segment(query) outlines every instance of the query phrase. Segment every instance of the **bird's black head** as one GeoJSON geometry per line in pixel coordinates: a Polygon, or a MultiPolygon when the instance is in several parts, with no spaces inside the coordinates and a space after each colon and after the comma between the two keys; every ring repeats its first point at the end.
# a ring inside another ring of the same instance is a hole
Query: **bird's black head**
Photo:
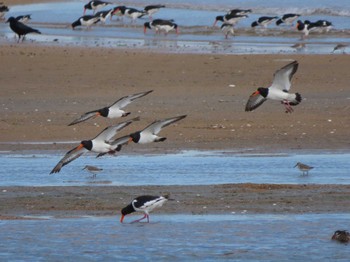
{"type": "Polygon", "coordinates": [[[266,98],[268,94],[268,88],[261,87],[260,86],[257,90],[261,96],[264,96],[262,97],[266,98]]]}
{"type": "Polygon", "coordinates": [[[91,9],[91,2],[87,3],[89,4],[84,5],[84,9],[91,9]]]}
{"type": "Polygon", "coordinates": [[[138,142],[140,139],[140,132],[137,132],[130,134],[130,137],[133,142],[138,143],[138,142]]]}
{"type": "Polygon", "coordinates": [[[91,151],[92,147],[92,141],[90,140],[85,140],[81,141],[81,143],[83,146],[85,148],[90,151],[91,151]]]}
{"type": "Polygon", "coordinates": [[[122,216],[121,217],[120,221],[122,224],[125,216],[126,215],[127,215],[131,213],[135,212],[135,210],[132,205],[132,204],[127,205],[129,206],[124,207],[121,211],[122,216]]]}
{"type": "Polygon", "coordinates": [[[16,22],[16,19],[15,18],[11,16],[11,17],[8,18],[6,22],[7,23],[11,23],[16,22]]]}
{"type": "Polygon", "coordinates": [[[150,25],[150,22],[146,22],[145,24],[144,22],[144,28],[147,28],[152,29],[150,25]]]}
{"type": "Polygon", "coordinates": [[[74,30],[74,28],[81,25],[80,19],[77,20],[71,24],[72,29],[74,30]]]}
{"type": "Polygon", "coordinates": [[[99,112],[101,116],[106,117],[107,117],[109,112],[109,108],[107,107],[100,109],[99,112]]]}
{"type": "Polygon", "coordinates": [[[254,21],[251,25],[251,27],[255,27],[258,26],[258,22],[256,21],[254,21]]]}
{"type": "Polygon", "coordinates": [[[217,16],[216,19],[216,21],[222,21],[223,22],[224,21],[224,17],[222,16],[217,16]]]}

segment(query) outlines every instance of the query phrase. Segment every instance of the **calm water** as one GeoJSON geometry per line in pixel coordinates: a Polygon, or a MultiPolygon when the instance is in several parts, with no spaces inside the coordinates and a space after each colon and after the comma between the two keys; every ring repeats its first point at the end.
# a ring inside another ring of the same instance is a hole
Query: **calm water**
{"type": "MultiPolygon", "coordinates": [[[[153,31],[144,36],[142,25],[148,18],[140,19],[132,26],[127,18],[122,22],[116,20],[108,21],[106,25],[98,25],[91,30],[71,30],[68,26],[75,20],[82,15],[85,1],[72,1],[64,3],[36,4],[10,7],[10,11],[5,17],[27,14],[32,14],[31,24],[42,31],[42,35],[31,34],[28,38],[38,43],[60,45],[113,47],[132,48],[147,48],[160,51],[169,52],[229,53],[241,54],[252,53],[293,53],[297,52],[306,53],[330,53],[338,42],[350,44],[348,36],[350,29],[350,1],[345,0],[325,1],[276,1],[234,1],[224,0],[218,1],[177,0],[161,2],[168,6],[155,14],[154,18],[174,19],[180,28],[181,34],[177,36],[173,33],[166,36],[155,36],[153,31]],[[319,19],[326,19],[334,23],[334,30],[328,34],[311,34],[310,39],[305,41],[306,45],[304,49],[297,51],[290,46],[300,41],[300,34],[296,32],[295,28],[271,26],[269,30],[263,32],[250,29],[250,24],[259,17],[263,15],[281,15],[289,12],[293,12],[302,14],[301,19],[315,21],[319,19]],[[212,27],[215,17],[233,8],[251,8],[254,12],[246,19],[241,20],[237,26],[238,32],[234,38],[226,40],[218,26],[216,29],[212,27]]],[[[14,41],[13,34],[6,23],[0,23],[0,42],[14,41]]],[[[123,4],[141,9],[148,4],[154,4],[154,1],[124,1],[123,4]]],[[[118,2],[112,6],[122,4],[118,2]]]]}
{"type": "Polygon", "coordinates": [[[350,245],[341,244],[331,240],[332,233],[338,229],[350,228],[350,214],[273,215],[160,215],[154,212],[151,216],[151,223],[120,224],[117,217],[63,219],[8,221],[0,221],[0,260],[5,261],[163,261],[215,261],[220,260],[237,261],[349,261],[350,251],[350,245]]]}
{"type": "Polygon", "coordinates": [[[178,185],[199,185],[231,183],[257,183],[288,184],[350,184],[349,164],[350,154],[295,154],[255,155],[224,152],[210,152],[186,151],[178,154],[148,155],[121,155],[117,157],[106,157],[97,159],[92,155],[83,156],[66,166],[57,174],[49,175],[51,170],[64,154],[10,154],[4,153],[0,154],[0,186],[51,186],[74,185],[178,185]],[[300,161],[315,167],[307,176],[302,176],[300,171],[293,166],[300,161]],[[104,169],[94,180],[89,172],[81,169],[86,165],[93,165],[104,169]]]}

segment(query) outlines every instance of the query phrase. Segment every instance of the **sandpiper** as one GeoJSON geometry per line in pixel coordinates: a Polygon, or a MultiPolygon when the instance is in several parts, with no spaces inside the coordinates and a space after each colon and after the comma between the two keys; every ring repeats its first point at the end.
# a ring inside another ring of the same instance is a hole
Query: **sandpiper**
{"type": "Polygon", "coordinates": [[[337,44],[334,48],[332,52],[333,53],[336,51],[341,51],[344,55],[345,53],[345,49],[349,46],[346,44],[337,44]]]}
{"type": "Polygon", "coordinates": [[[93,176],[91,177],[95,178],[97,173],[101,172],[104,169],[95,166],[87,165],[81,170],[85,170],[85,169],[89,171],[89,172],[93,174],[93,176]]]}
{"type": "Polygon", "coordinates": [[[303,175],[308,175],[309,170],[313,169],[314,167],[304,164],[300,162],[299,162],[293,167],[298,167],[301,172],[302,170],[303,175]]]}
{"type": "Polygon", "coordinates": [[[346,243],[350,242],[350,233],[348,231],[344,230],[339,230],[335,231],[332,237],[332,240],[334,240],[338,241],[342,243],[346,243]]]}

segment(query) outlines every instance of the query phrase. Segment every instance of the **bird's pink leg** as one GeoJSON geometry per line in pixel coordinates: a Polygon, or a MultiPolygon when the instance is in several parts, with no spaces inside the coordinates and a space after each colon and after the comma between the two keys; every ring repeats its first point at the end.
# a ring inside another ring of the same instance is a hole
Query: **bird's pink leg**
{"type": "Polygon", "coordinates": [[[149,221],[148,216],[146,213],[142,218],[131,222],[132,223],[140,222],[141,221],[146,218],[148,219],[148,223],[149,221]]]}
{"type": "Polygon", "coordinates": [[[289,101],[285,100],[284,99],[281,103],[285,105],[286,111],[286,113],[292,113],[294,111],[290,104],[289,105],[289,101]]]}

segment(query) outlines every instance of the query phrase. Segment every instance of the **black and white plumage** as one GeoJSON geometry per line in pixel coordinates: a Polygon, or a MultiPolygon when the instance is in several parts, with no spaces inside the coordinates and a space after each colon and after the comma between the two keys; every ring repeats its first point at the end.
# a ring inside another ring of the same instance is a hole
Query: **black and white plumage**
{"type": "Polygon", "coordinates": [[[134,212],[143,212],[144,216],[141,218],[137,220],[130,222],[132,223],[139,222],[147,218],[147,222],[149,223],[149,213],[153,211],[156,208],[158,208],[162,206],[169,199],[168,196],[160,196],[142,195],[132,200],[132,202],[121,210],[121,217],[120,222],[123,223],[125,216],[134,212]]]}
{"type": "Polygon", "coordinates": [[[226,39],[227,39],[229,35],[235,36],[234,35],[234,25],[233,25],[229,23],[224,23],[221,25],[221,29],[224,34],[226,39]]]}
{"type": "Polygon", "coordinates": [[[4,19],[5,14],[8,12],[9,12],[9,10],[8,6],[4,5],[1,3],[0,6],[0,19],[4,19]]]}
{"type": "Polygon", "coordinates": [[[51,174],[60,172],[61,168],[89,151],[97,153],[106,153],[113,154],[121,149],[121,145],[113,141],[114,143],[111,142],[113,137],[121,130],[132,123],[135,120],[129,120],[106,128],[101,132],[94,138],[90,140],[84,140],[76,147],[67,152],[65,155],[52,170],[50,173],[51,174]]]}
{"type": "Polygon", "coordinates": [[[31,21],[31,15],[29,14],[27,15],[22,15],[18,16],[15,18],[18,22],[25,23],[29,21],[30,19],[31,21]]]}
{"type": "Polygon", "coordinates": [[[154,121],[153,123],[149,125],[145,128],[143,130],[132,133],[129,137],[129,142],[133,141],[135,143],[141,144],[145,144],[155,142],[162,142],[166,140],[166,137],[160,137],[156,135],[161,131],[161,130],[167,126],[180,120],[185,118],[188,115],[182,115],[180,116],[174,117],[161,120],[154,121]]]}
{"type": "Polygon", "coordinates": [[[304,175],[308,175],[308,173],[311,169],[315,168],[314,167],[304,164],[300,162],[296,162],[298,163],[294,166],[294,168],[297,167],[298,167],[298,168],[302,173],[304,175]]]}
{"type": "Polygon", "coordinates": [[[124,15],[127,8],[126,6],[117,6],[112,9],[111,20],[113,16],[113,15],[123,18],[124,15]]]}
{"type": "Polygon", "coordinates": [[[303,39],[307,37],[311,33],[309,32],[316,31],[320,32],[324,31],[328,32],[332,27],[332,23],[326,20],[319,20],[315,22],[310,22],[309,20],[305,20],[303,23],[301,20],[298,20],[296,26],[297,30],[303,33],[302,37],[303,39]]]}
{"type": "Polygon", "coordinates": [[[245,107],[245,111],[252,111],[257,108],[264,103],[267,99],[280,101],[281,103],[285,105],[286,113],[292,113],[293,111],[292,106],[298,105],[302,99],[300,93],[289,93],[291,85],[291,80],[293,76],[296,72],[298,68],[298,61],[294,61],[289,64],[283,67],[275,72],[273,81],[271,86],[267,88],[261,87],[256,90],[249,98],[245,107]]]}
{"type": "Polygon", "coordinates": [[[333,235],[332,238],[332,240],[335,240],[342,243],[349,243],[350,241],[350,233],[346,230],[336,230],[333,235]]]}
{"type": "Polygon", "coordinates": [[[119,99],[111,105],[106,107],[91,111],[87,112],[82,115],[77,119],[70,123],[68,126],[74,125],[87,120],[93,118],[100,116],[108,118],[116,118],[128,116],[131,112],[126,112],[122,109],[132,102],[137,99],[143,97],[152,92],[154,91],[152,90],[149,91],[143,92],[125,96],[119,99]]]}
{"type": "Polygon", "coordinates": [[[257,18],[259,19],[255,21],[251,24],[251,28],[252,26],[253,28],[259,26],[264,27],[262,28],[267,28],[267,26],[278,19],[278,17],[276,16],[273,17],[269,16],[263,16],[259,18],[257,18]]]}
{"type": "Polygon", "coordinates": [[[247,15],[253,11],[250,9],[234,9],[230,10],[227,14],[234,15],[247,15]]]}
{"type": "Polygon", "coordinates": [[[91,28],[92,25],[98,23],[100,21],[100,17],[98,17],[91,15],[84,15],[79,18],[71,24],[71,28],[74,30],[77,26],[86,26],[86,30],[87,29],[91,28]]]}
{"type": "Polygon", "coordinates": [[[249,17],[247,15],[243,15],[229,14],[225,14],[227,15],[220,16],[216,16],[213,26],[215,26],[218,21],[220,21],[224,23],[233,24],[231,25],[236,25],[241,19],[249,17]]]}
{"type": "Polygon", "coordinates": [[[150,19],[152,19],[152,15],[159,11],[161,8],[165,8],[167,6],[163,5],[149,5],[144,8],[144,12],[148,15],[150,19]]]}
{"type": "Polygon", "coordinates": [[[276,25],[286,24],[287,25],[292,25],[294,21],[300,17],[302,15],[293,13],[288,13],[286,14],[285,14],[280,18],[276,21],[276,25]]]}
{"type": "Polygon", "coordinates": [[[5,22],[9,23],[11,30],[17,34],[18,36],[18,41],[16,42],[20,42],[21,39],[23,42],[24,36],[30,33],[35,33],[40,34],[42,33],[38,30],[30,27],[16,20],[16,18],[12,17],[11,17],[5,22]]]}
{"type": "Polygon", "coordinates": [[[137,19],[142,17],[147,14],[146,13],[146,12],[142,10],[139,10],[134,8],[126,7],[125,11],[124,12],[124,16],[125,16],[131,19],[131,23],[134,23],[136,20],[137,19]]]}
{"type": "Polygon", "coordinates": [[[162,31],[163,31],[165,35],[169,33],[168,32],[174,29],[175,29],[177,34],[178,34],[178,28],[177,24],[175,24],[173,20],[156,19],[152,21],[144,23],[144,32],[146,35],[147,28],[150,29],[155,29],[155,32],[160,34],[161,32],[162,31]]]}
{"type": "Polygon", "coordinates": [[[85,6],[84,4],[84,16],[86,12],[86,10],[93,10],[93,14],[94,14],[96,10],[100,9],[112,3],[109,2],[99,1],[92,1],[88,2],[85,6]]]}
{"type": "Polygon", "coordinates": [[[95,15],[95,17],[98,17],[103,24],[105,24],[107,19],[111,17],[113,10],[114,9],[109,9],[111,10],[101,11],[97,12],[95,15]]]}

